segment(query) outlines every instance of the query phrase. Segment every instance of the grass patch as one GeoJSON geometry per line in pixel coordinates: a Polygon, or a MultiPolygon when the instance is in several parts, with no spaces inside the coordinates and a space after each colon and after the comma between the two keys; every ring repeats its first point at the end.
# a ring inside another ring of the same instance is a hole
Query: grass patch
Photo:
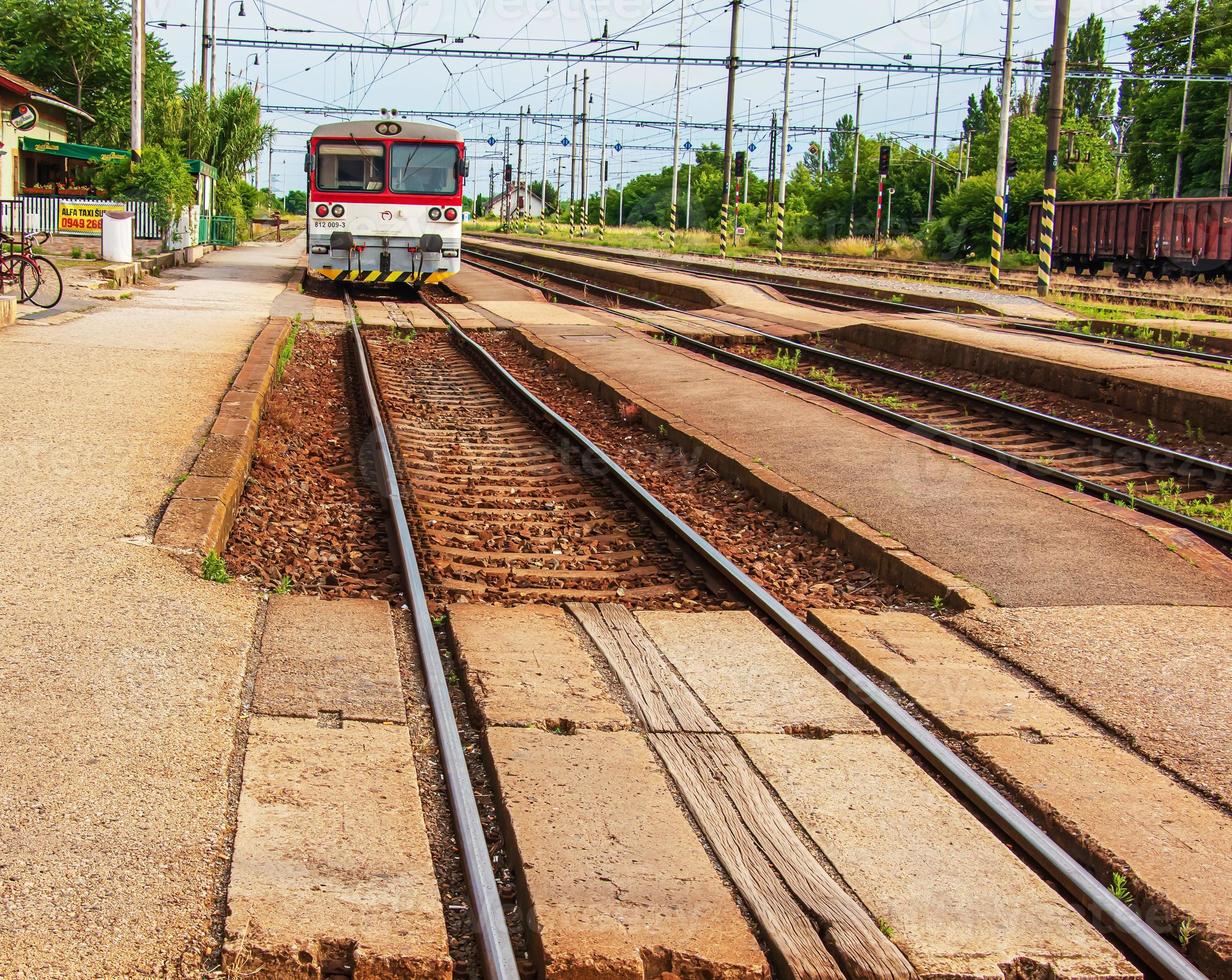
{"type": "Polygon", "coordinates": [[[809,370],[807,377],[833,390],[847,394],[851,393],[851,386],[840,378],[833,367],[828,367],[820,369],[814,367],[809,370]]]}
{"type": "Polygon", "coordinates": [[[772,368],[794,374],[798,370],[801,355],[801,351],[791,351],[781,348],[771,357],[758,358],[759,362],[772,368]]]}
{"type": "Polygon", "coordinates": [[[211,551],[203,557],[201,572],[202,578],[208,581],[225,584],[231,582],[231,578],[226,569],[224,560],[215,551],[211,551]]]}
{"type": "Polygon", "coordinates": [[[293,582],[289,575],[283,574],[273,590],[274,594],[279,595],[285,595],[289,594],[293,586],[293,582]]]}

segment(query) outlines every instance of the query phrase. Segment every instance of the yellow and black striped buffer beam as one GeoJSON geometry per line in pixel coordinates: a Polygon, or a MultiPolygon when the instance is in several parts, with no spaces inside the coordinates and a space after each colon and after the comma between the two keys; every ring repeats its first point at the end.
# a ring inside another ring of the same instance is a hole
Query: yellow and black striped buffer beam
{"type": "Polygon", "coordinates": [[[447,270],[440,270],[429,274],[425,277],[417,277],[415,273],[408,271],[392,271],[383,273],[377,270],[350,270],[323,268],[312,270],[313,273],[334,281],[343,281],[364,284],[388,284],[404,282],[414,282],[420,278],[429,283],[437,282],[453,274],[447,270]]]}

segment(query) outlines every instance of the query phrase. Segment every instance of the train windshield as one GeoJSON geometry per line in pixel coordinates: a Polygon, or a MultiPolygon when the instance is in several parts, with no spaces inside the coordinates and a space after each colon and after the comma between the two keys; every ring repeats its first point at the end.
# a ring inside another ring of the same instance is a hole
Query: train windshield
{"type": "Polygon", "coordinates": [[[394,193],[440,195],[457,193],[458,183],[458,147],[448,144],[421,143],[394,143],[391,148],[390,192],[394,193]]]}
{"type": "Polygon", "coordinates": [[[385,145],[377,143],[319,143],[316,182],[318,189],[326,191],[378,192],[384,190],[385,145]]]}

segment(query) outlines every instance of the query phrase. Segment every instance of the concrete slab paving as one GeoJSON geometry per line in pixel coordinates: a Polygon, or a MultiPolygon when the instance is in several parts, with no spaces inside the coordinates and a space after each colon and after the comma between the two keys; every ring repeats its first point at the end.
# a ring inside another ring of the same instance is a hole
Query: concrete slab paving
{"type": "MultiPolygon", "coordinates": [[[[803,494],[813,493],[909,548],[913,552],[988,593],[999,603],[1015,606],[1117,604],[1232,605],[1232,574],[1220,578],[1200,569],[1114,512],[1075,507],[1034,481],[997,466],[977,464],[943,446],[912,439],[820,397],[794,391],[647,338],[632,330],[618,329],[602,344],[575,339],[565,328],[526,327],[526,336],[573,361],[581,370],[620,385],[656,408],[665,418],[685,422],[744,459],[754,459],[803,494]]],[[[1224,558],[1214,557],[1221,567],[1232,568],[1224,558]]]]}
{"type": "Polygon", "coordinates": [[[641,733],[584,731],[565,736],[535,729],[494,727],[486,732],[510,842],[524,867],[531,941],[544,977],[604,977],[613,980],[652,980],[673,975],[704,980],[769,980],[769,967],[736,902],[672,796],[665,779],[641,733]]]}
{"type": "Polygon", "coordinates": [[[958,631],[1034,676],[1124,736],[1150,758],[1159,759],[1189,781],[1232,805],[1232,670],[1227,651],[1232,650],[1232,609],[1220,607],[1146,605],[1138,607],[1095,605],[1084,607],[973,610],[954,619],[958,631]]]}
{"type": "Polygon", "coordinates": [[[138,291],[131,301],[61,323],[21,322],[0,333],[0,378],[9,405],[0,421],[0,498],[6,501],[0,561],[7,570],[0,588],[0,726],[5,731],[0,831],[5,929],[0,930],[0,976],[118,978],[201,971],[202,960],[213,948],[226,845],[227,795],[245,659],[251,648],[257,598],[244,591],[201,581],[169,554],[144,545],[174,478],[183,472],[217,411],[218,403],[299,255],[297,244],[214,253],[196,267],[166,271],[179,289],[138,291]]]}
{"type": "Polygon", "coordinates": [[[923,977],[1001,979],[1007,975],[1049,975],[1061,978],[1118,978],[1140,974],[1084,920],[889,740],[879,736],[837,735],[822,739],[804,739],[781,735],[744,734],[738,740],[834,866],[923,977]]]}
{"type": "Polygon", "coordinates": [[[529,323],[537,323],[559,325],[595,325],[600,321],[576,306],[561,304],[538,302],[495,300],[472,301],[470,305],[516,324],[529,323]]]}
{"type": "Polygon", "coordinates": [[[382,980],[446,980],[453,974],[441,902],[420,805],[416,773],[407,732],[404,727],[352,722],[331,729],[306,719],[257,717],[250,727],[228,895],[228,913],[224,966],[231,976],[352,976],[382,980]]]}
{"type": "Polygon", "coordinates": [[[405,723],[405,705],[388,602],[361,599],[325,600],[315,596],[274,595],[269,600],[253,694],[253,709],[256,713],[316,719],[321,712],[338,713],[340,719],[405,723]]]}
{"type": "Polygon", "coordinates": [[[468,690],[484,722],[490,726],[520,726],[537,725],[547,728],[591,728],[607,730],[631,728],[631,722],[596,664],[594,652],[573,621],[560,607],[540,605],[505,607],[463,603],[449,607],[449,629],[464,669],[468,690]]]}
{"type": "Polygon", "coordinates": [[[837,732],[877,732],[877,728],[855,705],[819,675],[816,667],[798,656],[753,615],[746,611],[699,612],[684,616],[674,612],[642,611],[635,615],[657,646],[728,732],[788,733],[816,737],[837,732]]]}

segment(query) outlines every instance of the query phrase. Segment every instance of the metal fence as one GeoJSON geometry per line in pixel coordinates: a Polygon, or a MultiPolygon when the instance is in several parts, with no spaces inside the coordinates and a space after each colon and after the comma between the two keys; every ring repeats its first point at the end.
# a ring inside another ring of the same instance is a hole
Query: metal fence
{"type": "Polygon", "coordinates": [[[134,233],[137,238],[157,239],[163,237],[154,217],[151,203],[143,201],[121,201],[91,198],[73,198],[48,195],[24,195],[19,198],[0,201],[0,225],[7,229],[11,226],[18,227],[24,223],[27,230],[47,231],[56,234],[99,236],[99,231],[74,231],[61,227],[61,205],[88,207],[93,206],[119,206],[134,213],[134,233]]]}

